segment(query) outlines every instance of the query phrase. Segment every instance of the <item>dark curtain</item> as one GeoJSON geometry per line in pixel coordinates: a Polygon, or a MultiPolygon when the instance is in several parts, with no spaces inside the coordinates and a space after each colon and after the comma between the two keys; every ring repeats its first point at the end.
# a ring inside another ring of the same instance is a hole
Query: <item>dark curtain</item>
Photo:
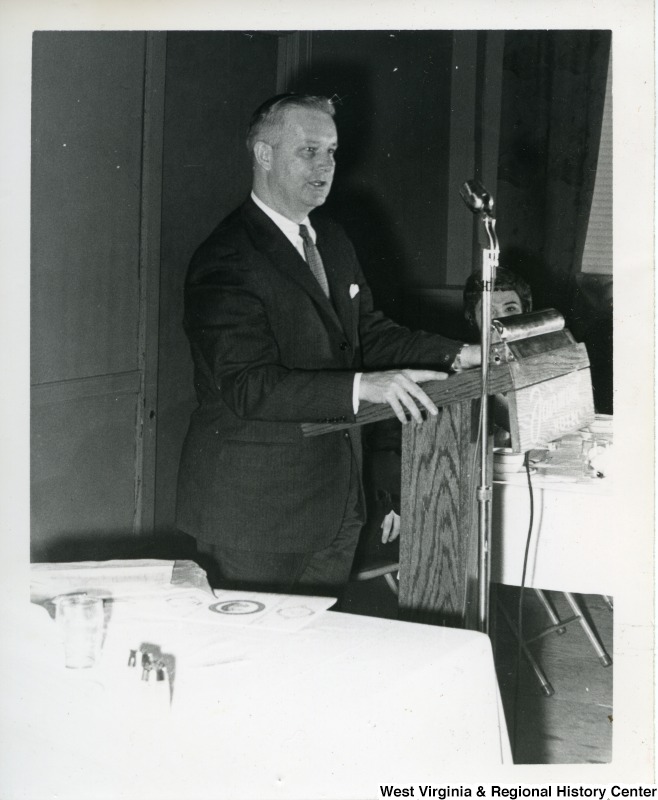
{"type": "Polygon", "coordinates": [[[506,33],[503,70],[497,211],[502,264],[525,277],[533,289],[536,308],[555,307],[563,313],[574,336],[587,343],[589,355],[601,365],[594,376],[597,410],[612,413],[611,278],[584,281],[580,270],[596,174],[611,38],[610,31],[522,31],[506,33]],[[602,326],[610,328],[601,341],[602,326]],[[583,297],[583,285],[587,284],[586,303],[583,297]]]}

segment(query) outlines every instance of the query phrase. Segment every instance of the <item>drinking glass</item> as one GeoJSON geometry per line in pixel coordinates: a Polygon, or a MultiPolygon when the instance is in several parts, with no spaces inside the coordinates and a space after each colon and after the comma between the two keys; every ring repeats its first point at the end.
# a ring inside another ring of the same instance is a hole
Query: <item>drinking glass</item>
{"type": "Polygon", "coordinates": [[[62,635],[65,655],[65,666],[72,669],[89,668],[94,666],[98,661],[100,657],[104,628],[104,607],[102,598],[89,595],[82,593],[59,596],[55,601],[56,609],[56,619],[62,635]]]}

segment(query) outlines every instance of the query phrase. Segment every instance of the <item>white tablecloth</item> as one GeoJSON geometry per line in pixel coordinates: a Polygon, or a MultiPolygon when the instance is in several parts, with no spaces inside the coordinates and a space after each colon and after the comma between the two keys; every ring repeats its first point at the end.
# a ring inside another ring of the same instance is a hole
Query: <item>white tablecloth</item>
{"type": "Polygon", "coordinates": [[[14,690],[3,695],[0,723],[3,753],[2,796],[18,799],[120,798],[186,798],[349,798],[378,796],[379,785],[439,784],[511,761],[489,639],[478,633],[325,611],[304,629],[290,633],[168,620],[146,613],[147,598],[135,598],[110,615],[101,665],[91,670],[65,670],[55,625],[43,607],[32,604],[22,614],[20,644],[5,651],[0,678],[14,690]],[[141,682],[136,670],[127,668],[129,650],[147,642],[176,657],[171,707],[158,684],[141,682]]]}
{"type": "MultiPolygon", "coordinates": [[[[613,474],[592,478],[583,475],[580,434],[573,434],[556,444],[558,449],[547,451],[536,464],[531,475],[534,498],[534,517],[525,585],[542,589],[592,594],[614,595],[618,576],[618,564],[614,553],[623,543],[623,529],[619,526],[613,474]]],[[[530,497],[526,474],[524,470],[501,480],[494,480],[492,520],[492,581],[521,586],[524,556],[530,517],[530,497]]],[[[612,418],[599,418],[593,430],[612,441],[612,418]]],[[[610,457],[609,465],[614,467],[614,460],[610,457]]]]}

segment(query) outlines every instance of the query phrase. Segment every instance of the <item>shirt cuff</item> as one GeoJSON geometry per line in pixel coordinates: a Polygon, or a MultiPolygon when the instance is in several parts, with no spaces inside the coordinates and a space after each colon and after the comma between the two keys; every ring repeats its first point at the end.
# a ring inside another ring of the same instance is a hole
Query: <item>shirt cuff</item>
{"type": "Polygon", "coordinates": [[[359,400],[359,395],[360,385],[362,373],[357,372],[354,377],[352,399],[353,411],[355,415],[358,413],[360,401],[359,400]]]}
{"type": "Polygon", "coordinates": [[[460,349],[450,368],[454,372],[461,372],[464,368],[462,360],[462,355],[465,349],[469,348],[469,344],[465,343],[460,349]]]}

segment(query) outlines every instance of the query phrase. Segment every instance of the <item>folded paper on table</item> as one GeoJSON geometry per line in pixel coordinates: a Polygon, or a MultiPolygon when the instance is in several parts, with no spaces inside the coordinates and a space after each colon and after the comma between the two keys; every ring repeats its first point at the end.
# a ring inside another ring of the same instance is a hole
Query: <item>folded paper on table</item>
{"type": "Polygon", "coordinates": [[[32,602],[40,603],[61,594],[76,592],[87,592],[104,597],[139,596],[152,594],[160,591],[162,587],[170,585],[175,561],[154,559],[141,559],[137,560],[112,560],[100,562],[44,563],[32,564],[30,570],[30,594],[32,602]]]}

